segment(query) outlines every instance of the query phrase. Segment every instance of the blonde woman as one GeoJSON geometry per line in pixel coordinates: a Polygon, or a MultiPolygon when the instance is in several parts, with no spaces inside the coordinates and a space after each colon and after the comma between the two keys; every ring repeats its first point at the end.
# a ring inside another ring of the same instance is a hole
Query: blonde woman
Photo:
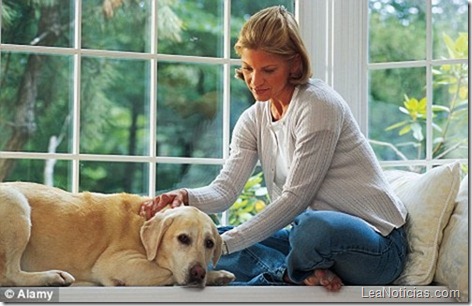
{"type": "Polygon", "coordinates": [[[402,272],[407,250],[407,243],[403,227],[408,212],[389,187],[373,152],[354,119],[347,104],[342,97],[321,80],[311,79],[310,61],[295,19],[284,7],[277,6],[265,9],[255,14],[243,26],[235,48],[242,61],[242,66],[235,75],[245,81],[256,102],[241,115],[234,129],[230,156],[220,173],[209,186],[191,189],[181,189],[160,195],[151,202],[142,205],[142,215],[149,218],[165,206],[192,205],[208,213],[224,212],[236,200],[259,160],[262,167],[271,202],[264,210],[245,223],[235,227],[221,227],[224,253],[217,268],[232,271],[237,277],[235,285],[280,285],[285,284],[320,285],[331,291],[339,290],[343,284],[376,285],[391,283],[402,272]]]}

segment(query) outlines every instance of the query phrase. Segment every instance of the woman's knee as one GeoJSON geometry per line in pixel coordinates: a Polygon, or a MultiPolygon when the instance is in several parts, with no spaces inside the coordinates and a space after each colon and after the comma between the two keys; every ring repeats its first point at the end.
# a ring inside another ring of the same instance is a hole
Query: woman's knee
{"type": "Polygon", "coordinates": [[[310,245],[317,244],[325,244],[329,240],[333,233],[336,233],[336,226],[333,219],[329,216],[331,212],[317,211],[307,211],[298,216],[294,221],[290,236],[291,247],[295,248],[299,245],[307,245],[308,242],[310,245]]]}

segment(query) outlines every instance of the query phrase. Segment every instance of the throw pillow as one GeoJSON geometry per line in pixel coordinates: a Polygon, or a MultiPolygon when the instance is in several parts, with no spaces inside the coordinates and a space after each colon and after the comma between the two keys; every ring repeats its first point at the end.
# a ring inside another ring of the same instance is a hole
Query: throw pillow
{"type": "Polygon", "coordinates": [[[454,289],[459,290],[460,295],[457,299],[462,302],[468,302],[469,295],[468,292],[469,278],[468,253],[469,249],[468,236],[468,175],[462,180],[457,198],[457,203],[449,222],[445,229],[443,240],[441,244],[435,277],[434,279],[438,284],[448,286],[449,289],[454,289]]]}
{"type": "Polygon", "coordinates": [[[408,215],[406,229],[409,245],[409,252],[404,270],[394,283],[398,285],[427,285],[432,282],[436,268],[439,246],[441,242],[444,229],[451,215],[460,183],[460,171],[459,162],[436,167],[422,174],[398,170],[389,170],[385,171],[386,176],[394,191],[408,209],[408,215]]]}

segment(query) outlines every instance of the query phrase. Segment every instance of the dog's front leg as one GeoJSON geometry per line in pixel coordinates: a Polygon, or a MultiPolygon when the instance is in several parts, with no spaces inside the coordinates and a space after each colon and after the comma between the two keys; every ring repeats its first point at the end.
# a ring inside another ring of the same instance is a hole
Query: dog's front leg
{"type": "Polygon", "coordinates": [[[98,260],[94,268],[94,278],[99,280],[100,283],[104,286],[157,286],[172,285],[174,281],[173,276],[171,272],[158,266],[155,262],[147,260],[147,259],[143,254],[126,251],[122,251],[98,260]]]}
{"type": "Polygon", "coordinates": [[[211,286],[222,286],[227,285],[231,282],[235,280],[235,276],[233,273],[223,270],[212,270],[208,272],[207,278],[206,285],[211,286]]]}

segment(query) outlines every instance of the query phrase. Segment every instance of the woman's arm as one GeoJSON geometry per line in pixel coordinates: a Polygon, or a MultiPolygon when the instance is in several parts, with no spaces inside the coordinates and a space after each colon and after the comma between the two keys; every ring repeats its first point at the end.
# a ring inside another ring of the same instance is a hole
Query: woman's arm
{"type": "Polygon", "coordinates": [[[216,179],[208,186],[199,188],[187,189],[188,193],[189,204],[198,208],[207,213],[217,213],[227,210],[236,200],[253,171],[258,159],[257,138],[257,134],[259,129],[255,120],[255,108],[248,108],[241,116],[235,126],[232,136],[232,142],[230,148],[230,155],[216,179]]]}

